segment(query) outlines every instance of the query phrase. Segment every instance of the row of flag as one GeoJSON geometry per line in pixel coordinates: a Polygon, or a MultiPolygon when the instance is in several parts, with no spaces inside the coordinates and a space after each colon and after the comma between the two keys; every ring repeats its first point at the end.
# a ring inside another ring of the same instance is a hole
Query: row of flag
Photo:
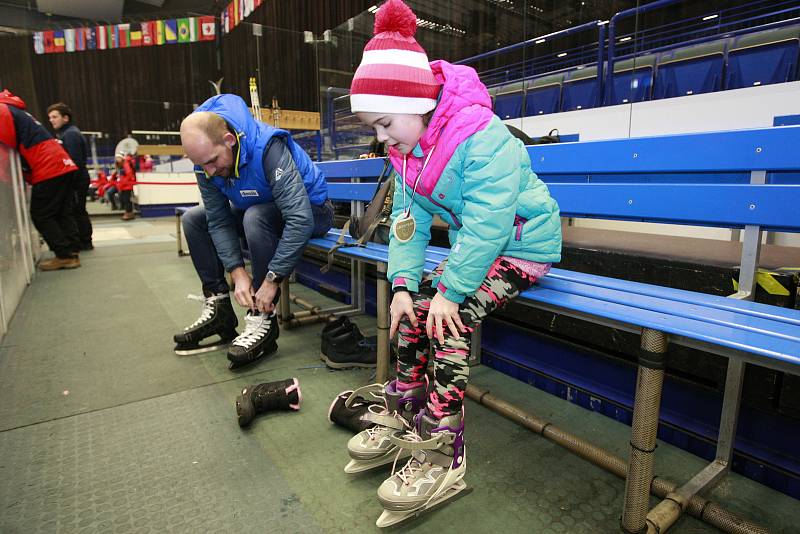
{"type": "Polygon", "coordinates": [[[221,31],[224,35],[230,32],[256,9],[262,5],[263,0],[232,0],[222,11],[220,15],[220,23],[221,31]]]}
{"type": "Polygon", "coordinates": [[[111,49],[204,41],[213,41],[216,37],[216,24],[214,16],[203,16],[175,19],[161,20],[138,23],[132,23],[36,32],[33,34],[34,49],[37,54],[111,49]]]}

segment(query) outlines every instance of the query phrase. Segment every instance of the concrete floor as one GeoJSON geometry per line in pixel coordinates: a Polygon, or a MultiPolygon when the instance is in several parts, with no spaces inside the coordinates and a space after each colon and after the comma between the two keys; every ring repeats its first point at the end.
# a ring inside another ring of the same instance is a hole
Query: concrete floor
{"type": "MultiPolygon", "coordinates": [[[[175,356],[171,336],[198,317],[200,304],[185,297],[201,292],[189,258],[176,256],[174,219],[138,219],[126,224],[113,217],[95,218],[95,250],[82,254],[81,269],[37,274],[14,317],[0,350],[0,529],[1,533],[56,532],[377,532],[374,522],[381,510],[374,492],[390,469],[353,476],[345,474],[347,431],[330,424],[325,417],[331,400],[338,393],[369,382],[370,370],[328,371],[318,357],[320,325],[281,332],[278,354],[240,373],[230,372],[223,351],[197,356],[175,356]],[[243,385],[292,377],[300,379],[304,402],[300,412],[277,412],[258,417],[250,430],[242,431],[235,422],[234,399],[243,385]]],[[[471,401],[466,402],[466,423],[469,468],[465,479],[474,492],[403,527],[403,532],[618,532],[624,482],[471,401]]],[[[472,382],[626,458],[630,428],[590,412],[485,367],[472,368],[472,382]]],[[[778,533],[796,533],[800,517],[799,502],[733,473],[709,497],[778,533]]],[[[660,442],[655,473],[682,483],[704,463],[699,458],[660,442]]],[[[714,528],[686,516],[670,530],[677,533],[715,532],[714,528]]],[[[313,302],[324,303],[324,298],[296,284],[292,289],[313,302]]],[[[356,318],[366,334],[374,333],[374,318],[356,318]]]]}

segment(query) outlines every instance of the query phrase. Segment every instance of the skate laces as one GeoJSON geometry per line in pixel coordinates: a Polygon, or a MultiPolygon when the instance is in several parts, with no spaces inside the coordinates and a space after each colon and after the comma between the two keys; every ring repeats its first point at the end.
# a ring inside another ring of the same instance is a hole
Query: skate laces
{"type": "Polygon", "coordinates": [[[271,323],[271,316],[263,314],[256,315],[248,313],[245,317],[245,330],[233,340],[232,345],[240,346],[247,349],[259,341],[269,332],[271,323]]]}
{"type": "MultiPolygon", "coordinates": [[[[415,478],[417,473],[423,472],[422,463],[412,455],[406,463],[400,470],[396,470],[397,461],[402,454],[403,449],[402,444],[395,457],[392,469],[395,475],[399,478],[403,485],[409,485],[415,478]]],[[[401,439],[407,443],[421,443],[425,440],[417,433],[416,429],[410,429],[401,439]]],[[[421,507],[425,507],[439,495],[445,489],[445,483],[441,483],[438,487],[421,507]]],[[[443,476],[444,480],[448,479],[453,469],[452,462],[443,476]]],[[[427,442],[439,442],[435,438],[427,442]]]]}
{"type": "Polygon", "coordinates": [[[193,323],[184,329],[186,332],[207,321],[211,318],[214,312],[214,303],[221,298],[226,298],[228,295],[215,295],[210,297],[206,297],[199,295],[190,294],[186,297],[191,300],[201,301],[204,303],[200,317],[193,323]]]}

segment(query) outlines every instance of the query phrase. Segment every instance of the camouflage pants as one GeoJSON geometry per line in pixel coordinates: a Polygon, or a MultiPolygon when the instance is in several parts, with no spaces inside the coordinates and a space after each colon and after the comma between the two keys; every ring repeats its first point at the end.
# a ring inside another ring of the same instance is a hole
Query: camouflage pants
{"type": "Polygon", "coordinates": [[[478,323],[495,310],[500,308],[532,285],[536,279],[499,257],[490,268],[485,279],[474,295],[466,299],[460,306],[459,315],[468,332],[457,340],[446,327],[443,345],[436,338],[428,340],[425,327],[431,302],[437,291],[432,286],[432,279],[439,277],[443,271],[447,260],[441,263],[420,285],[419,292],[411,294],[419,327],[413,327],[406,316],[401,320],[399,330],[397,372],[399,382],[406,384],[424,382],[429,359],[429,351],[432,344],[434,353],[434,388],[429,392],[428,409],[437,417],[460,412],[469,374],[468,359],[470,352],[470,334],[478,323]]]}

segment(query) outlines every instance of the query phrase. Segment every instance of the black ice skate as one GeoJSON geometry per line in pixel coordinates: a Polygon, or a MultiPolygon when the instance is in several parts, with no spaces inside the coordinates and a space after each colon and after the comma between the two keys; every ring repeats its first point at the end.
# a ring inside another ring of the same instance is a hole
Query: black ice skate
{"type": "Polygon", "coordinates": [[[366,416],[370,406],[383,404],[383,399],[382,395],[384,384],[374,384],[366,388],[359,388],[355,393],[352,389],[344,391],[335,397],[328,411],[328,419],[333,423],[348,429],[355,433],[361,432],[377,424],[366,416]]]}
{"type": "Polygon", "coordinates": [[[224,293],[205,297],[189,297],[204,300],[203,310],[199,318],[180,333],[174,336],[175,346],[175,353],[179,355],[190,355],[203,353],[226,348],[237,335],[236,328],[239,322],[232,307],[228,293],[224,293]],[[219,339],[201,345],[201,341],[216,335],[219,339]]]}
{"type": "Polygon", "coordinates": [[[297,377],[273,382],[246,386],[236,400],[236,409],[239,426],[243,428],[249,425],[257,414],[278,410],[299,410],[302,401],[302,397],[297,377]]]}
{"type": "Polygon", "coordinates": [[[231,344],[227,357],[230,362],[229,369],[234,370],[254,363],[264,357],[271,355],[276,352],[278,347],[276,341],[279,335],[277,313],[267,314],[256,312],[248,311],[245,317],[245,329],[231,344]]]}

